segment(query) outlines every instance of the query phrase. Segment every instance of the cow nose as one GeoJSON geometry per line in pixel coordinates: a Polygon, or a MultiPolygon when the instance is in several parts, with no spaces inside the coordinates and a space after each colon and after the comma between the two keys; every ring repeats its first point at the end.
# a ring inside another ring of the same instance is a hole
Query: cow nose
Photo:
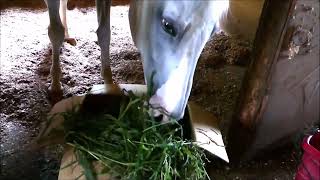
{"type": "Polygon", "coordinates": [[[152,105],[150,102],[151,108],[149,112],[149,115],[154,117],[154,119],[156,122],[163,123],[168,122],[170,119],[170,114],[167,113],[163,108],[158,105],[152,105]]]}
{"type": "Polygon", "coordinates": [[[171,108],[168,107],[168,102],[164,101],[166,100],[160,96],[155,94],[156,95],[154,95],[150,98],[149,103],[153,109],[159,111],[155,114],[160,114],[158,113],[164,114],[162,113],[169,114],[169,116],[172,112],[171,108]]]}
{"type": "Polygon", "coordinates": [[[152,108],[153,108],[156,110],[157,108],[159,113],[161,109],[163,111],[166,112],[167,110],[165,106],[165,103],[162,97],[161,97],[157,95],[153,95],[150,99],[149,102],[152,108]]]}

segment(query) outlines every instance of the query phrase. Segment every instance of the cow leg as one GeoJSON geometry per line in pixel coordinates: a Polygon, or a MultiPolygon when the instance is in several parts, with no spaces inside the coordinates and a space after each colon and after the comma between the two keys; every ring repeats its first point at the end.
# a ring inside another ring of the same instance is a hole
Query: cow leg
{"type": "Polygon", "coordinates": [[[101,73],[102,77],[104,80],[105,84],[108,84],[113,83],[112,78],[112,74],[110,66],[109,52],[110,38],[110,16],[111,0],[96,0],[97,15],[98,21],[98,28],[96,32],[97,33],[98,41],[98,45],[100,46],[101,52],[101,58],[100,56],[101,64],[101,73]]]}
{"type": "Polygon", "coordinates": [[[65,42],[66,42],[74,46],[76,45],[76,40],[74,38],[70,38],[68,31],[67,21],[66,12],[67,10],[67,6],[68,0],[60,0],[60,15],[62,22],[63,25],[65,29],[65,42]]]}
{"type": "Polygon", "coordinates": [[[59,60],[60,53],[60,49],[64,40],[65,35],[64,32],[65,31],[59,15],[59,8],[60,0],[47,0],[48,12],[49,12],[50,24],[48,28],[48,35],[52,45],[52,64],[50,72],[51,74],[51,84],[49,88],[49,90],[52,94],[53,95],[59,95],[62,93],[60,81],[61,75],[61,70],[59,60]]]}

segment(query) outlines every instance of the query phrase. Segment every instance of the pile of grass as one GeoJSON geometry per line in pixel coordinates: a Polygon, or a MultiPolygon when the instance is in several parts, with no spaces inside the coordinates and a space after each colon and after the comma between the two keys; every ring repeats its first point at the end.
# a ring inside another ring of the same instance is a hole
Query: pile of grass
{"type": "Polygon", "coordinates": [[[74,148],[77,159],[79,163],[84,169],[83,174],[87,180],[96,179],[97,175],[104,174],[109,174],[118,179],[152,179],[156,180],[185,179],[190,179],[194,180],[201,179],[206,179],[208,176],[205,169],[205,156],[203,151],[191,141],[183,138],[183,130],[181,125],[174,119],[168,122],[164,123],[157,122],[149,113],[150,107],[147,102],[148,97],[138,97],[131,93],[126,100],[122,100],[119,111],[114,115],[105,112],[95,113],[84,112],[76,110],[63,113],[64,119],[65,139],[66,143],[74,148]],[[92,161],[99,161],[103,166],[102,172],[94,172],[92,165],[92,161]]]}

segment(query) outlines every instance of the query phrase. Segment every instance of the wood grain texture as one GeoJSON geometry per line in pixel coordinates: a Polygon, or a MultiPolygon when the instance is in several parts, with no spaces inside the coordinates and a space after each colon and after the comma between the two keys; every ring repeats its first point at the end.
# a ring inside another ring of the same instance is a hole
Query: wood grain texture
{"type": "Polygon", "coordinates": [[[260,21],[253,46],[253,51],[250,64],[246,75],[244,79],[240,95],[236,112],[235,112],[228,136],[228,151],[231,156],[231,162],[239,162],[240,159],[246,159],[246,153],[250,148],[255,136],[257,126],[261,118],[260,115],[264,110],[270,79],[275,62],[277,61],[290,15],[294,7],[295,0],[282,1],[270,0],[266,0],[261,14],[260,21]]]}

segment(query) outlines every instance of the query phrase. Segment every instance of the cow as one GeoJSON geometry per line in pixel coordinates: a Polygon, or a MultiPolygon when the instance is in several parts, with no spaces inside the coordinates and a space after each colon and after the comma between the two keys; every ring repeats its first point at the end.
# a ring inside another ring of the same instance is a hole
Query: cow
{"type": "MultiPolygon", "coordinates": [[[[149,102],[156,109],[160,107],[170,116],[180,120],[183,117],[192,86],[193,77],[198,59],[206,43],[212,35],[222,28],[227,32],[237,29],[233,27],[241,27],[252,37],[250,33],[255,31],[258,17],[253,16],[253,25],[249,26],[240,23],[232,13],[241,14],[244,12],[237,12],[237,6],[241,5],[228,0],[130,0],[120,0],[122,5],[128,3],[130,4],[129,15],[131,34],[135,44],[140,52],[142,60],[145,80],[147,85],[152,84],[152,90],[153,94],[149,102]]],[[[76,44],[75,40],[69,37],[66,19],[66,10],[68,0],[45,0],[48,9],[50,22],[48,29],[48,33],[52,46],[51,84],[49,89],[52,94],[61,92],[61,86],[60,82],[61,72],[59,61],[60,47],[65,40],[72,44],[76,44]]],[[[98,44],[101,50],[101,75],[106,84],[113,83],[109,56],[110,34],[110,9],[112,4],[111,0],[96,0],[96,5],[98,25],[97,32],[98,44]]],[[[246,0],[257,2],[258,5],[262,5],[261,0],[246,0]]],[[[245,17],[250,20],[251,16],[245,17]]]]}

